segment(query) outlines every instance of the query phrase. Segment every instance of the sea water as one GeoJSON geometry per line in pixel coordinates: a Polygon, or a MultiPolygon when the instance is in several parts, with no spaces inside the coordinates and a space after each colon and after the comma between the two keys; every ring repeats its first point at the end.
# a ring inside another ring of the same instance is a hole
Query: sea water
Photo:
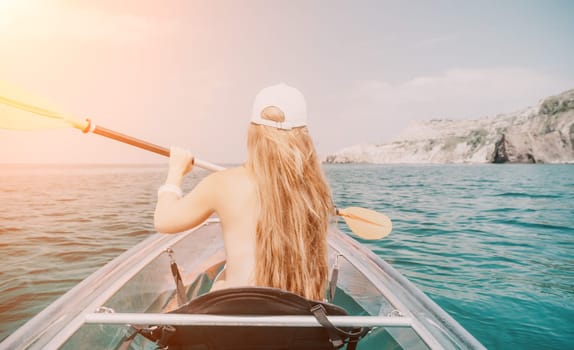
{"type": "MultiPolygon", "coordinates": [[[[574,348],[574,165],[324,165],[338,207],[361,206],[387,214],[393,221],[393,233],[379,242],[362,242],[401,272],[450,314],[489,349],[559,349],[574,348]]],[[[0,339],[5,338],[18,327],[99,267],[154,232],[152,220],[157,188],[165,178],[164,166],[140,166],[0,165],[0,339]]],[[[188,191],[206,172],[195,169],[183,186],[188,191]]]]}

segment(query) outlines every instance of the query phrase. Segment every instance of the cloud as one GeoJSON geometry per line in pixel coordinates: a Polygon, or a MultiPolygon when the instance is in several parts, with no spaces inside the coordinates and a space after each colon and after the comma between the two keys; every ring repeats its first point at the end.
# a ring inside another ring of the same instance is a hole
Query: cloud
{"type": "Polygon", "coordinates": [[[570,88],[574,87],[574,80],[565,78],[556,77],[522,68],[508,67],[500,68],[468,69],[454,69],[448,70],[438,75],[416,77],[403,83],[393,84],[382,81],[367,81],[357,82],[351,95],[353,100],[377,105],[384,110],[396,110],[414,116],[418,119],[424,119],[434,117],[442,117],[458,119],[480,117],[486,115],[510,112],[515,109],[522,108],[535,104],[538,100],[552,94],[559,93],[570,88]]]}
{"type": "Polygon", "coordinates": [[[362,142],[381,142],[390,140],[397,135],[410,123],[417,120],[426,120],[436,118],[462,119],[477,118],[511,112],[537,104],[540,99],[574,88],[574,79],[559,77],[523,68],[513,67],[500,67],[496,68],[450,69],[439,74],[415,77],[407,81],[396,83],[392,83],[381,80],[355,81],[345,101],[346,108],[340,113],[354,116],[355,133],[361,136],[362,142]]]}
{"type": "Polygon", "coordinates": [[[110,13],[95,9],[65,6],[38,1],[9,1],[0,3],[0,33],[4,41],[11,39],[15,41],[30,40],[59,40],[63,39],[97,41],[120,45],[143,43],[151,38],[159,38],[177,32],[179,26],[178,22],[164,19],[150,18],[123,13],[110,13]]]}
{"type": "Polygon", "coordinates": [[[454,34],[448,34],[450,35],[446,35],[429,38],[414,43],[413,47],[418,48],[428,48],[437,46],[450,41],[456,40],[459,36],[454,34]]]}

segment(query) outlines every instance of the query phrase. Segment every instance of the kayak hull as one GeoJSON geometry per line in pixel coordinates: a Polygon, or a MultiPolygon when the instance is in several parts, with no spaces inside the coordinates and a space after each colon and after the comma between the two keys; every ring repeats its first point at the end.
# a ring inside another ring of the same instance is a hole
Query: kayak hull
{"type": "MultiPolygon", "coordinates": [[[[257,320],[231,315],[214,319],[209,315],[179,315],[165,314],[180,307],[182,294],[186,300],[191,300],[208,292],[226,263],[220,223],[217,219],[211,219],[193,230],[174,235],[153,234],[106,265],[72,289],[0,343],[0,349],[73,349],[88,345],[92,348],[116,348],[131,331],[131,324],[168,324],[205,325],[214,327],[231,325],[261,327],[287,327],[291,325],[314,327],[320,326],[312,316],[289,316],[279,315],[257,320]],[[170,267],[175,262],[181,277],[183,289],[178,292],[170,267]]],[[[485,349],[482,345],[450,316],[402,275],[360,243],[333,227],[329,231],[329,258],[331,266],[337,263],[339,272],[333,303],[344,308],[351,316],[337,316],[332,320],[339,325],[372,327],[371,331],[359,344],[358,349],[485,349]]],[[[133,343],[138,348],[146,348],[145,340],[139,339],[133,343]]]]}

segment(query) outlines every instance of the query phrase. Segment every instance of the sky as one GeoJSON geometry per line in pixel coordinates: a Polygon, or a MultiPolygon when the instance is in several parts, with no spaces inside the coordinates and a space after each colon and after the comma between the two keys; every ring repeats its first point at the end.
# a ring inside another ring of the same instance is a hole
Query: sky
{"type": "MultiPolygon", "coordinates": [[[[412,122],[437,118],[463,119],[493,116],[535,105],[540,99],[574,88],[574,1],[445,1],[211,0],[120,1],[108,0],[0,0],[0,78],[53,103],[59,112],[93,120],[96,124],[166,147],[173,145],[189,148],[201,160],[226,164],[243,162],[246,150],[246,134],[253,97],[261,88],[281,82],[297,87],[306,97],[309,110],[309,128],[318,151],[323,156],[358,143],[378,144],[390,141],[412,122]]],[[[165,158],[95,135],[69,128],[27,131],[0,130],[0,163],[165,163],[165,158]]]]}

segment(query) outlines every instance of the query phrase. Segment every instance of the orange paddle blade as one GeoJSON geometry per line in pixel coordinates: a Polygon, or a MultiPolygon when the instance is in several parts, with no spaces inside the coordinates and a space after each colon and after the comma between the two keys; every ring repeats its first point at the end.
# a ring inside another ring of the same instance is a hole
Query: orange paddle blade
{"type": "Polygon", "coordinates": [[[392,232],[392,221],[385,215],[372,210],[358,207],[348,207],[350,208],[340,209],[337,212],[345,221],[353,233],[358,236],[365,239],[372,240],[382,239],[392,232]]]}
{"type": "Polygon", "coordinates": [[[19,130],[29,130],[46,129],[68,127],[72,126],[81,129],[86,127],[86,122],[77,120],[72,117],[56,112],[52,105],[47,101],[36,96],[20,88],[2,81],[0,81],[0,128],[4,129],[19,130]]]}

